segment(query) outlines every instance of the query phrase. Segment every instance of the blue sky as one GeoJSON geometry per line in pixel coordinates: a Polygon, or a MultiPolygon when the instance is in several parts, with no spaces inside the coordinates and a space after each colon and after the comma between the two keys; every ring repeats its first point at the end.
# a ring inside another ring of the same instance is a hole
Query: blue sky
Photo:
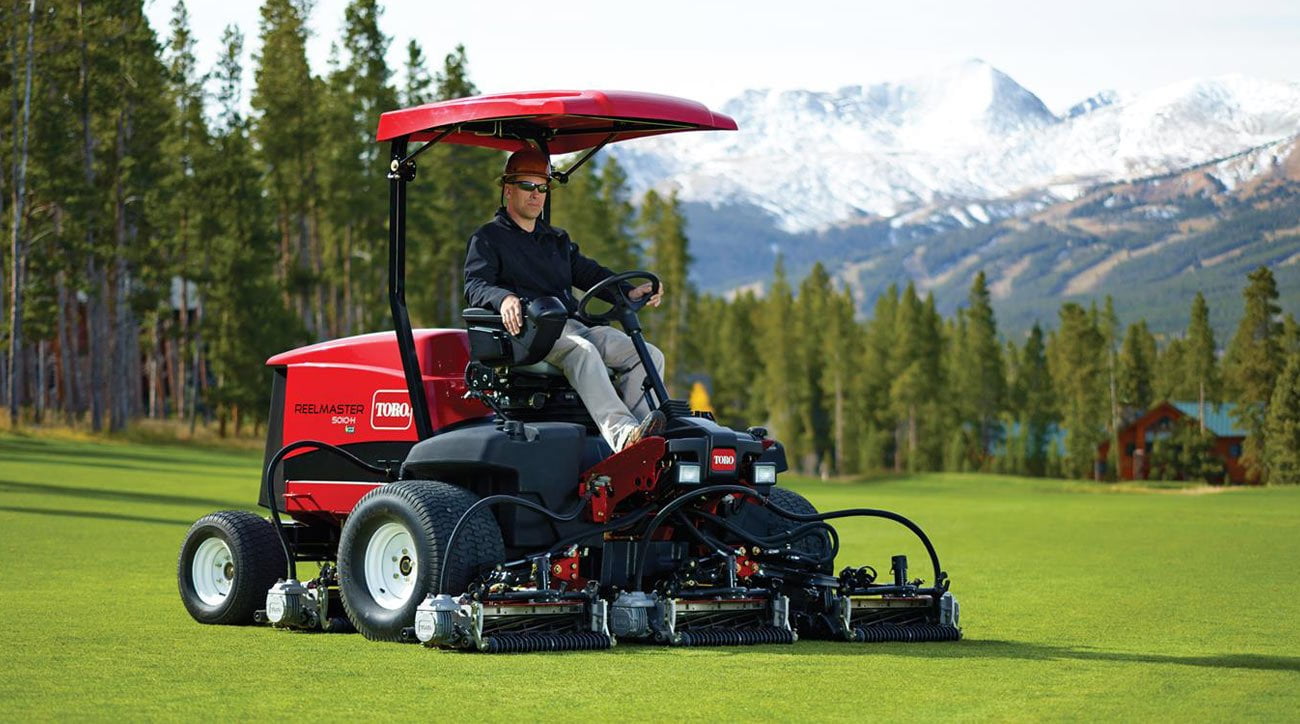
{"type": "MultiPolygon", "coordinates": [[[[382,25],[393,40],[389,64],[400,69],[407,40],[414,36],[431,59],[439,59],[459,42],[466,46],[472,78],[484,92],[548,88],[617,88],[662,92],[718,104],[748,88],[831,90],[846,85],[899,79],[945,64],[977,56],[1002,69],[1058,111],[1103,88],[1139,92],[1188,78],[1233,73],[1283,80],[1300,80],[1300,2],[1275,0],[1205,1],[1091,0],[1085,3],[1002,0],[951,2],[844,2],[833,0],[720,2],[675,0],[638,3],[580,1],[451,3],[396,0],[387,3],[382,25]]],[[[189,0],[201,64],[214,64],[221,29],[230,22],[243,28],[249,50],[257,49],[258,0],[189,0]]],[[[309,20],[314,34],[308,52],[314,69],[322,72],[348,0],[316,0],[309,20]]],[[[146,10],[161,38],[166,36],[173,0],[150,0],[146,10]]]]}

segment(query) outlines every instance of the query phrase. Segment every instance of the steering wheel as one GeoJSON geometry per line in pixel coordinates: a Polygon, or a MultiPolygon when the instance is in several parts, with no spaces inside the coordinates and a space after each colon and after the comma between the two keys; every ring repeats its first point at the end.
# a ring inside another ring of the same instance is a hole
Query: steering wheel
{"type": "Polygon", "coordinates": [[[646,305],[653,296],[659,292],[661,284],[659,278],[653,273],[642,270],[634,270],[613,275],[599,282],[588,290],[580,302],[575,313],[578,319],[588,324],[606,324],[615,320],[620,320],[620,311],[626,310],[636,313],[646,305]],[[614,294],[613,309],[601,314],[591,314],[586,311],[590,300],[598,297],[600,293],[608,290],[613,287],[614,294]],[[651,291],[636,300],[630,299],[621,284],[630,280],[641,280],[651,282],[651,291]]]}

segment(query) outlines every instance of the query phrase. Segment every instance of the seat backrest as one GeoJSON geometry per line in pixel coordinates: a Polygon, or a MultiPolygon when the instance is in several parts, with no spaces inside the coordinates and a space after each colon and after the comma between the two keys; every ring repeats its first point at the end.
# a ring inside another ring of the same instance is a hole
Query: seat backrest
{"type": "Polygon", "coordinates": [[[462,313],[468,331],[471,359],[491,366],[523,366],[540,362],[550,351],[562,332],[568,315],[568,309],[556,297],[542,297],[527,303],[524,312],[523,328],[517,337],[506,331],[500,313],[481,308],[465,308],[462,313]]]}

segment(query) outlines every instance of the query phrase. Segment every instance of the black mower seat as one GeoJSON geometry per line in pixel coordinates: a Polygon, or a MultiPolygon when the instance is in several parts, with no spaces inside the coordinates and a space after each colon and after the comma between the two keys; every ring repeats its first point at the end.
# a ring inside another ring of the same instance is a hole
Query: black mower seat
{"type": "Polygon", "coordinates": [[[522,333],[516,337],[506,331],[499,313],[481,308],[466,308],[462,313],[468,330],[471,361],[466,370],[466,381],[471,391],[486,399],[502,416],[527,422],[558,421],[582,424],[594,433],[597,427],[561,369],[543,361],[564,329],[569,310],[555,297],[543,297],[526,304],[522,333]]]}
{"type": "Polygon", "coordinates": [[[531,374],[564,377],[564,371],[544,360],[530,365],[517,365],[512,367],[513,371],[531,374]]]}

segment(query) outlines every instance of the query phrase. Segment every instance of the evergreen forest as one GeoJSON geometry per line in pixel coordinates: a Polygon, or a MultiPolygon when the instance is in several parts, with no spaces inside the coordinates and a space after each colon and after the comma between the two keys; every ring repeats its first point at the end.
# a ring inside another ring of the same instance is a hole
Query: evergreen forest
{"type": "MultiPolygon", "coordinates": [[[[434,60],[411,41],[401,68],[390,67],[378,0],[352,0],[325,72],[313,72],[306,55],[310,1],[264,0],[257,25],[258,53],[250,54],[241,28],[227,27],[215,66],[200,65],[184,0],[176,3],[164,38],[149,27],[141,0],[1,0],[0,5],[0,216],[5,236],[0,396],[10,428],[56,425],[117,432],[144,418],[215,428],[223,435],[252,435],[265,425],[271,384],[264,360],[296,345],[390,328],[386,285],[388,197],[384,148],[373,140],[379,114],[385,110],[477,94],[466,47],[434,60]]],[[[785,445],[793,469],[826,476],[943,470],[1105,478],[1118,466],[1097,459],[1098,444],[1117,435],[1124,422],[1162,400],[1232,403],[1247,436],[1242,454],[1251,482],[1300,483],[1300,326],[1280,305],[1276,279],[1267,265],[1251,272],[1242,299],[1193,299],[1183,334],[1155,336],[1135,310],[1116,309],[1110,298],[1043,309],[1027,335],[1001,334],[984,274],[976,274],[964,304],[948,317],[937,312],[934,296],[904,279],[882,291],[866,314],[820,264],[795,280],[778,260],[772,284],[761,293],[704,294],[690,283],[694,240],[676,195],[651,191],[635,198],[617,161],[600,154],[551,194],[553,219],[592,257],[614,270],[645,268],[658,273],[668,290],[661,307],[643,313],[648,338],[666,353],[670,391],[735,427],[764,426],[785,445]],[[1228,306],[1239,320],[1231,337],[1216,339],[1209,319],[1228,306]]],[[[422,156],[408,209],[407,296],[415,326],[460,327],[465,241],[497,208],[502,153],[460,146],[437,146],[422,156]]],[[[1200,431],[1188,430],[1163,469],[1169,477],[1217,479],[1200,431]]]]}

